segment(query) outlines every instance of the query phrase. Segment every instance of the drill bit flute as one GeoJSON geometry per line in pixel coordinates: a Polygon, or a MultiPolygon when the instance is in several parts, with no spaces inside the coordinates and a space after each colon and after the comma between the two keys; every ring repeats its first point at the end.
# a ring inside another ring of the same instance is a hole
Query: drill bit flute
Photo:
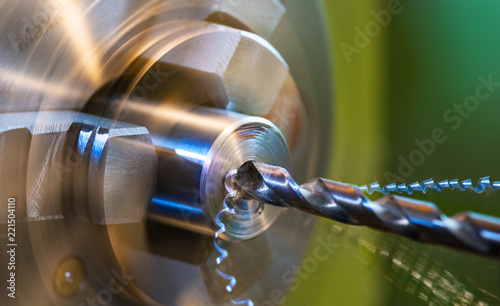
{"type": "Polygon", "coordinates": [[[433,203],[397,196],[387,195],[375,201],[370,201],[358,187],[321,178],[315,178],[302,185],[298,185],[293,179],[287,170],[283,168],[255,162],[246,162],[237,171],[232,178],[234,185],[238,191],[244,193],[261,202],[280,207],[292,207],[306,212],[350,225],[363,225],[379,230],[394,233],[420,242],[438,244],[473,252],[479,254],[498,258],[500,254],[500,219],[471,212],[461,213],[452,217],[446,217],[433,203]]]}

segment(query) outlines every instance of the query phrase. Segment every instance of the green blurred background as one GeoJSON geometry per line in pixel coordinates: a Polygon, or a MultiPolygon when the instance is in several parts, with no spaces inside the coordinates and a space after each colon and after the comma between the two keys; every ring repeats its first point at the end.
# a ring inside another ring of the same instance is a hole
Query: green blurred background
{"type": "MultiPolygon", "coordinates": [[[[492,94],[463,115],[461,127],[453,129],[455,122],[447,122],[442,116],[454,114],[454,105],[461,105],[468,96],[474,96],[480,77],[500,82],[500,2],[495,0],[470,1],[466,0],[403,0],[399,1],[375,0],[325,0],[324,3],[331,33],[335,97],[333,156],[330,178],[360,185],[377,181],[383,184],[404,181],[408,183],[429,178],[439,179],[470,178],[474,181],[488,175],[500,181],[499,142],[496,133],[500,128],[500,89],[492,88],[492,94]],[[399,171],[400,156],[407,160],[414,151],[419,149],[414,140],[430,139],[434,129],[442,129],[446,134],[446,141],[436,145],[433,153],[425,156],[423,162],[411,171],[399,171]],[[371,36],[367,45],[356,49],[348,61],[342,48],[349,44],[355,48],[356,26],[366,33],[365,26],[378,20],[375,16],[392,5],[400,12],[391,15],[387,26],[380,26],[380,32],[371,36]]],[[[496,261],[435,246],[427,246],[404,239],[363,228],[349,227],[326,221],[320,221],[304,263],[311,272],[304,271],[299,275],[286,300],[286,305],[391,305],[448,304],[471,305],[500,304],[500,265],[496,261]],[[335,243],[335,249],[325,261],[317,260],[313,251],[321,245],[317,238],[330,236],[335,243]]],[[[461,211],[468,210],[500,216],[500,193],[487,192],[479,195],[468,192],[446,191],[439,193],[432,191],[425,195],[415,196],[438,204],[445,213],[451,215],[461,211]]]]}

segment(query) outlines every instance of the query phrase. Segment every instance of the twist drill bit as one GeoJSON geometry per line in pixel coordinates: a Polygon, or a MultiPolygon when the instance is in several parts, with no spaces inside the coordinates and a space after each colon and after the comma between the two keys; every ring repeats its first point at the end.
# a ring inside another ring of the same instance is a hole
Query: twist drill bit
{"type": "Polygon", "coordinates": [[[370,195],[377,192],[386,195],[393,193],[397,193],[399,194],[406,193],[410,195],[416,192],[421,192],[425,194],[427,191],[432,189],[440,192],[446,189],[465,191],[470,190],[477,193],[481,193],[487,190],[497,191],[500,190],[500,181],[491,181],[489,177],[482,177],[474,187],[470,179],[464,180],[455,179],[453,180],[444,180],[436,183],[432,178],[421,182],[416,182],[409,184],[397,184],[393,183],[381,187],[377,181],[368,185],[364,185],[357,187],[362,191],[370,195]]]}
{"type": "Polygon", "coordinates": [[[471,212],[461,213],[452,217],[448,217],[441,213],[433,203],[397,196],[387,195],[375,201],[371,201],[365,197],[361,190],[355,186],[320,178],[315,178],[302,185],[298,185],[286,169],[255,162],[245,162],[232,178],[235,188],[264,203],[281,207],[293,207],[308,213],[313,214],[351,225],[364,225],[379,230],[394,233],[420,242],[438,244],[473,252],[483,255],[496,257],[500,256],[500,219],[471,212]]]}

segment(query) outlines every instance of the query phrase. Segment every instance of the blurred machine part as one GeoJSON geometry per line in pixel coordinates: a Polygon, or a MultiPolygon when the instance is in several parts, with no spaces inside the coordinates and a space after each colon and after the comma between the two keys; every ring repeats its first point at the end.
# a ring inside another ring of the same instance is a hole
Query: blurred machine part
{"type": "MultiPolygon", "coordinates": [[[[321,174],[328,156],[331,107],[329,55],[320,2],[261,0],[117,1],[1,1],[0,44],[1,188],[2,245],[15,244],[13,253],[2,252],[1,263],[15,262],[15,301],[3,294],[0,299],[13,304],[61,305],[194,304],[226,304],[232,299],[266,300],[274,290],[286,291],[289,284],[278,279],[292,265],[299,262],[308,242],[313,219],[288,210],[278,218],[281,208],[249,207],[231,221],[225,238],[229,240],[256,238],[243,243],[225,245],[231,254],[218,268],[237,278],[238,282],[230,294],[214,267],[218,253],[213,247],[214,219],[221,208],[226,191],[224,184],[226,173],[249,159],[289,168],[300,178],[321,174]],[[10,209],[15,201],[15,239],[8,241],[10,209]]],[[[1,265],[0,274],[9,276],[9,265],[1,265]]]]}

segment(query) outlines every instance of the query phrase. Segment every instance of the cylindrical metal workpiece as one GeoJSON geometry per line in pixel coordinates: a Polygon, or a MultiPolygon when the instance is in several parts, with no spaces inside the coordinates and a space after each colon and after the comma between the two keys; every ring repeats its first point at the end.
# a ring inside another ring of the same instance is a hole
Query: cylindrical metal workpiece
{"type": "MultiPolygon", "coordinates": [[[[146,127],[151,135],[159,157],[158,190],[150,209],[152,217],[181,227],[212,234],[218,227],[215,223],[216,216],[224,207],[224,198],[227,193],[223,184],[226,174],[248,160],[261,161],[288,167],[290,156],[288,143],[295,159],[295,172],[303,174],[308,167],[311,155],[316,155],[317,139],[310,131],[311,121],[308,104],[303,101],[285,60],[271,44],[256,34],[204,22],[195,22],[188,25],[181,23],[170,24],[168,28],[154,28],[159,38],[140,49],[140,55],[125,69],[119,78],[112,79],[91,98],[85,111],[97,115],[146,127]]],[[[251,203],[244,210],[238,209],[238,213],[223,217],[227,238],[246,239],[254,237],[264,231],[276,218],[279,212],[272,208],[263,209],[259,203],[251,203]]]]}
{"type": "MultiPolygon", "coordinates": [[[[156,220],[203,233],[212,234],[218,228],[214,218],[224,207],[223,200],[227,193],[225,189],[225,180],[226,174],[248,160],[266,161],[289,167],[289,155],[286,143],[279,130],[266,119],[238,114],[233,112],[203,107],[197,107],[185,112],[182,116],[176,116],[176,109],[156,113],[169,128],[165,135],[153,134],[153,142],[156,147],[159,160],[158,189],[150,207],[150,216],[156,220]]],[[[226,222],[226,238],[235,239],[247,239],[255,237],[267,229],[279,215],[280,210],[273,207],[267,207],[264,211],[253,207],[229,216],[226,222]]]]}

